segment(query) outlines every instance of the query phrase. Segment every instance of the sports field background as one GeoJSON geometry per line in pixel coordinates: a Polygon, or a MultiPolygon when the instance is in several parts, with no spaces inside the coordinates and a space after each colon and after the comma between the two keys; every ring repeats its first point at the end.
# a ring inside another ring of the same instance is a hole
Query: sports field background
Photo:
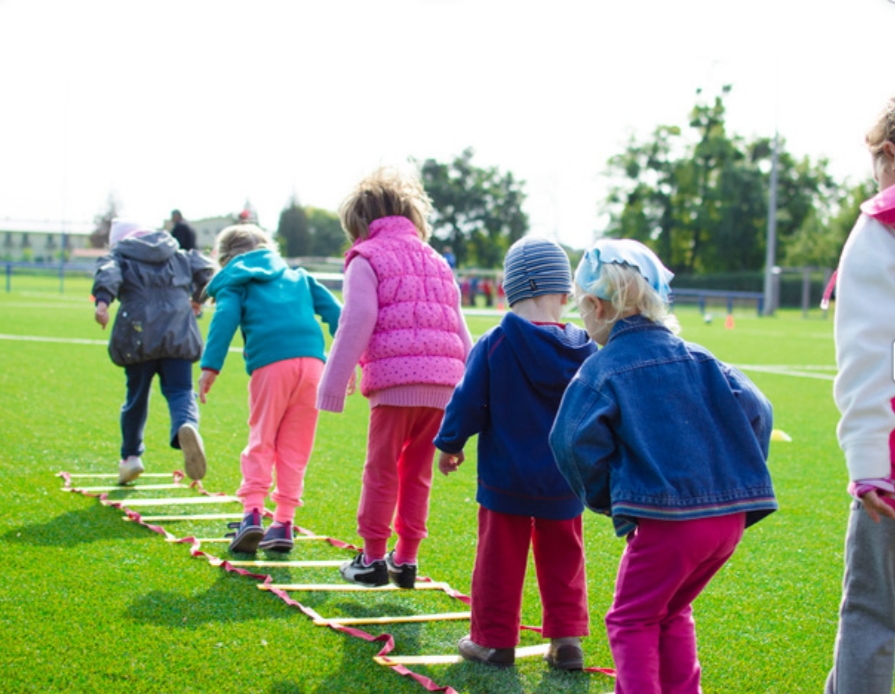
{"type": "MultiPolygon", "coordinates": [[[[67,279],[62,293],[58,278],[15,277],[11,292],[0,293],[0,549],[0,618],[3,653],[0,663],[0,690],[7,692],[267,692],[274,694],[324,692],[423,692],[422,686],[372,662],[382,644],[368,643],[312,624],[306,616],[256,587],[254,580],[227,573],[189,555],[186,546],[166,543],[159,535],[121,519],[121,513],[82,495],[61,493],[57,472],[115,472],[119,446],[118,413],[124,394],[123,371],[110,362],[104,344],[109,335],[94,323],[87,278],[67,279]]],[[[721,358],[744,369],[775,405],[775,427],[792,437],[792,442],[772,442],[770,463],[781,510],[748,531],[737,553],[695,604],[705,691],[709,694],[821,692],[834,640],[842,564],[842,543],[848,504],[845,468],[835,437],[837,414],[831,398],[834,357],[831,317],[782,312],[773,318],[758,318],[753,308],[736,309],[734,327],[726,330],[722,310],[708,326],[693,308],[682,307],[678,314],[685,338],[705,344],[721,358]]],[[[322,413],[297,524],[319,533],[359,544],[354,524],[366,432],[367,403],[359,394],[349,399],[345,414],[322,413]]],[[[430,537],[421,548],[420,572],[468,593],[476,539],[475,449],[470,445],[466,465],[449,478],[436,474],[431,504],[430,537]]],[[[206,489],[233,494],[239,482],[238,457],[247,437],[246,378],[240,355],[233,351],[200,414],[209,462],[206,489]]],[[[598,693],[612,691],[612,681],[604,675],[552,672],[536,657],[503,672],[472,664],[416,666],[412,669],[460,692],[507,694],[598,693]]],[[[608,518],[586,515],[586,530],[592,635],[584,641],[587,666],[612,666],[602,623],[623,542],[613,536],[608,518]]],[[[293,596],[329,617],[460,611],[465,607],[442,593],[403,592],[377,595],[320,593],[293,596]]],[[[382,626],[396,640],[395,654],[452,654],[468,622],[431,623],[382,626]]],[[[168,423],[165,402],[155,387],[143,461],[149,473],[182,469],[179,453],[166,447],[168,423]]],[[[337,569],[275,569],[267,570],[278,582],[338,582],[337,569]]],[[[221,536],[224,521],[168,526],[176,535],[221,536]]],[[[350,558],[352,553],[330,547],[300,545],[289,558],[350,558]]],[[[527,584],[523,623],[540,625],[537,589],[532,571],[527,584]]],[[[497,318],[474,316],[468,319],[474,337],[482,334],[497,318]]],[[[523,632],[523,646],[542,642],[535,633],[523,632]]],[[[209,550],[227,556],[224,545],[209,550]]],[[[211,312],[200,321],[206,331],[211,312]]]]}

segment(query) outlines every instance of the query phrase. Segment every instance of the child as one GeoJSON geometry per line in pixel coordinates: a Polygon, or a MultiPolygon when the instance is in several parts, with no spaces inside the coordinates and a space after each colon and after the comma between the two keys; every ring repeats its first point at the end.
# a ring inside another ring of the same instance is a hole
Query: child
{"type": "Polygon", "coordinates": [[[514,243],[506,255],[504,285],[511,310],[498,325],[480,339],[470,353],[465,375],[449,403],[435,445],[440,451],[439,468],[444,475],[454,471],[465,460],[463,449],[471,436],[478,434],[478,541],[472,581],[471,633],[459,641],[459,652],[466,659],[501,666],[513,665],[519,636],[522,594],[530,544],[533,550],[543,608],[543,636],[552,639],[545,660],[560,669],[581,669],[584,661],[579,638],[588,634],[587,590],[582,534],[582,505],[560,473],[548,444],[548,435],[565,389],[580,366],[596,349],[584,330],[561,320],[571,287],[571,272],[567,256],[560,246],[548,240],[528,237],[514,243]]]}
{"type": "Polygon", "coordinates": [[[245,516],[241,522],[229,525],[236,529],[229,548],[232,552],[254,553],[258,548],[288,552],[293,548],[293,521],[296,507],[300,506],[305,471],[313,445],[318,415],[314,400],[324,364],[324,338],[315,314],[328,324],[330,334],[335,334],[341,308],[334,296],[302,269],[289,269],[265,231],[253,224],[241,224],[222,229],[217,239],[217,258],[221,269],[206,289],[216,304],[201,365],[199,396],[203,403],[224,363],[234,332],[240,328],[244,339],[244,355],[249,381],[249,441],[241,456],[242,483],[237,493],[243,503],[245,516]],[[260,517],[275,472],[277,486],[271,497],[276,504],[274,521],[265,533],[260,517]]]}
{"type": "Polygon", "coordinates": [[[778,508],[766,463],[772,421],[771,404],[741,372],[717,360],[707,349],[677,338],[677,321],[666,312],[671,274],[648,248],[635,241],[604,239],[585,253],[574,276],[577,303],[588,334],[603,348],[587,360],[566,391],[549,439],[562,473],[585,504],[594,511],[611,516],[618,536],[629,536],[618,573],[613,604],[605,619],[617,671],[616,694],[695,694],[701,691],[692,603],[734,551],[746,528],[778,508]]]}
{"type": "Polygon", "coordinates": [[[893,682],[893,649],[895,645],[895,514],[895,450],[891,445],[895,424],[895,383],[893,379],[892,348],[895,338],[895,222],[895,98],[891,100],[865,138],[872,156],[874,176],[881,192],[861,205],[862,212],[844,245],[836,281],[837,308],[834,327],[838,372],[834,387],[835,401],[842,415],[837,429],[840,445],[844,452],[850,480],[849,489],[853,496],[845,546],[846,566],[833,666],[826,683],[825,694],[891,694],[893,682]]]}
{"type": "Polygon", "coordinates": [[[346,255],[342,318],[320,386],[317,403],[320,409],[340,413],[358,361],[362,370],[362,394],[369,398],[371,411],[361,496],[357,514],[359,535],[364,539],[363,551],[340,568],[346,581],[369,586],[386,585],[390,580],[402,588],[415,587],[418,548],[425,536],[434,454],[434,441],[446,404],[462,375],[471,340],[461,311],[458,288],[448,263],[429,246],[431,203],[417,177],[382,168],[361,181],[340,207],[341,223],[353,244],[346,255]],[[386,556],[393,518],[398,540],[395,548],[386,556]]]}
{"type": "Polygon", "coordinates": [[[144,470],[141,457],[145,450],[143,438],[153,377],[158,374],[170,414],[170,446],[183,451],[186,474],[196,481],[205,476],[206,464],[203,443],[198,431],[198,410],[192,385],[192,363],[198,360],[202,352],[202,340],[195,317],[200,307],[201,294],[213,271],[211,262],[195,251],[181,251],[176,240],[165,231],[155,231],[134,222],[113,219],[110,232],[110,253],[98,260],[92,292],[95,299],[95,320],[105,329],[109,319],[108,307],[116,297],[120,303],[109,344],[109,352],[113,362],[125,369],[127,393],[120,417],[122,440],[118,484],[124,485],[136,479],[144,470]]]}

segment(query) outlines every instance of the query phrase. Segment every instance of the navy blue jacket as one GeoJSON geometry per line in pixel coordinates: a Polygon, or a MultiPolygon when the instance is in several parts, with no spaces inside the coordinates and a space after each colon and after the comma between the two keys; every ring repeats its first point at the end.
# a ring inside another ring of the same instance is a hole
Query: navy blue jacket
{"type": "Polygon", "coordinates": [[[477,502],[495,512],[559,520],[571,519],[581,514],[584,507],[560,473],[549,446],[548,436],[565,388],[580,366],[597,349],[584,330],[576,326],[537,325],[509,312],[497,326],[481,337],[469,354],[464,375],[447,407],[435,445],[441,452],[456,453],[462,450],[471,436],[478,434],[478,483],[477,502]]]}
{"type": "Polygon", "coordinates": [[[683,341],[664,327],[638,315],[616,323],[604,348],[586,362],[567,389],[549,439],[559,467],[574,490],[591,510],[612,515],[617,535],[625,535],[635,528],[638,517],[681,520],[746,512],[747,527],[778,508],[766,462],[772,423],[771,404],[743,373],[719,361],[704,347],[683,341]]]}

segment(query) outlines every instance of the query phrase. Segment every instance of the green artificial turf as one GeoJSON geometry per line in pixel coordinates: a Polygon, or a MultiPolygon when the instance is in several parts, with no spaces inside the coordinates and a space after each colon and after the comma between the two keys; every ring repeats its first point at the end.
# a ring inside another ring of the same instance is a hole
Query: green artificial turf
{"type": "MultiPolygon", "coordinates": [[[[4,646],[0,666],[0,690],[11,692],[268,692],[274,694],[324,692],[423,692],[421,685],[373,662],[383,643],[371,643],[314,624],[305,614],[256,587],[258,580],[224,571],[190,555],[188,545],[171,543],[90,497],[62,492],[57,472],[86,473],[115,472],[119,454],[118,412],[124,395],[123,371],[111,363],[103,343],[109,336],[93,322],[89,279],[53,277],[13,277],[11,291],[0,294],[0,484],[4,510],[0,517],[0,620],[4,646]]],[[[792,442],[773,442],[770,464],[782,510],[748,530],[739,550],[695,604],[704,689],[709,694],[820,692],[828,668],[835,631],[847,504],[845,468],[835,438],[837,415],[831,397],[833,366],[832,320],[786,312],[759,319],[751,309],[736,310],[734,329],[725,329],[722,318],[707,326],[693,308],[679,311],[685,338],[704,344],[725,360],[742,366],[775,405],[775,426],[792,437],[792,442]]],[[[359,545],[355,523],[368,413],[366,400],[355,394],[342,414],[322,413],[298,524],[315,532],[359,545]]],[[[420,572],[468,593],[476,540],[475,449],[470,445],[466,464],[452,477],[436,476],[431,502],[430,537],[421,548],[420,572]]],[[[247,439],[247,379],[240,354],[232,352],[200,415],[210,465],[204,487],[232,495],[239,483],[239,454],[247,439]]],[[[612,690],[612,679],[600,674],[553,672],[537,657],[504,672],[473,664],[411,666],[413,670],[459,692],[507,694],[568,692],[598,694],[612,690]]],[[[587,514],[585,525],[592,631],[584,643],[587,666],[612,666],[602,618],[611,601],[614,577],[623,542],[613,536],[608,519],[587,514]]],[[[440,592],[300,593],[292,597],[327,617],[463,611],[465,605],[440,592]]],[[[372,634],[391,633],[397,655],[452,654],[469,623],[460,621],[362,627],[372,634]]],[[[168,424],[164,399],[154,389],[144,460],[149,473],[183,468],[178,451],[166,447],[168,424]]],[[[278,582],[339,582],[337,569],[258,568],[278,582]]],[[[225,521],[165,523],[175,536],[221,537],[225,521]]],[[[301,543],[289,558],[349,559],[352,552],[319,543],[301,543]]],[[[537,587],[531,571],[525,593],[523,624],[541,624],[537,587]]],[[[190,495],[187,491],[136,492],[123,490],[110,493],[111,498],[190,495]]],[[[476,337],[494,323],[495,318],[474,316],[468,322],[476,337]]],[[[226,558],[226,545],[204,545],[203,550],[226,558]]],[[[523,646],[542,642],[536,633],[522,632],[523,646]]],[[[209,512],[211,508],[170,507],[175,512],[209,512]]],[[[207,330],[210,312],[200,321],[207,330]]]]}

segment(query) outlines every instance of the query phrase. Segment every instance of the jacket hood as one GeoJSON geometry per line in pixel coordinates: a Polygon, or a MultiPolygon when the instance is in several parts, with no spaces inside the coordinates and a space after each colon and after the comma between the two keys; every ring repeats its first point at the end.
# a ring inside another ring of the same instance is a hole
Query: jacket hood
{"type": "Polygon", "coordinates": [[[156,231],[142,236],[125,238],[115,245],[113,253],[140,261],[151,263],[165,263],[179,250],[179,243],[166,231],[156,231]]]}
{"type": "Polygon", "coordinates": [[[258,249],[235,257],[213,278],[207,289],[207,294],[212,297],[224,287],[243,285],[252,282],[269,282],[280,278],[288,268],[286,262],[276,253],[269,249],[258,249]]]}
{"type": "Polygon", "coordinates": [[[538,392],[546,396],[561,397],[568,383],[574,376],[587,357],[596,351],[596,347],[584,330],[572,324],[568,323],[561,327],[557,325],[540,325],[538,330],[531,330],[532,323],[510,312],[505,315],[500,324],[506,339],[517,359],[524,376],[538,392]],[[563,371],[563,379],[558,378],[555,368],[545,369],[544,364],[551,364],[563,371]]]}
{"type": "Polygon", "coordinates": [[[895,186],[891,186],[881,191],[877,195],[861,204],[860,208],[862,212],[884,224],[891,225],[895,225],[895,186]]]}

